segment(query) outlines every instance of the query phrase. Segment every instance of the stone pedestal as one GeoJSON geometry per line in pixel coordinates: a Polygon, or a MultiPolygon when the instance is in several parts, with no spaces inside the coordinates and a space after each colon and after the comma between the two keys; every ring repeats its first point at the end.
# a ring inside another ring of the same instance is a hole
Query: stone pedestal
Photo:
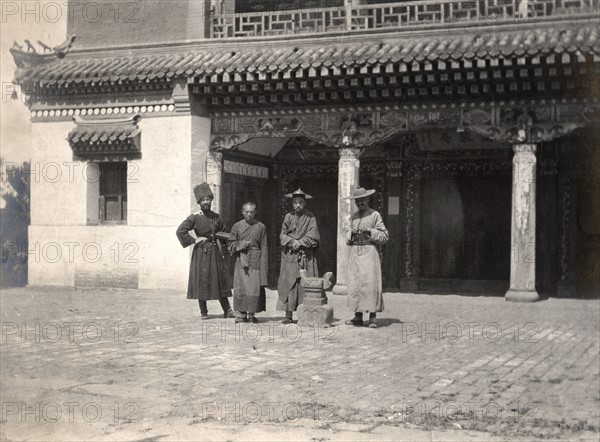
{"type": "Polygon", "coordinates": [[[353,148],[341,148],[338,173],[338,216],[337,239],[337,280],[332,292],[336,295],[347,295],[347,288],[346,284],[347,278],[348,256],[350,247],[346,243],[345,233],[350,223],[350,218],[351,214],[356,208],[353,200],[345,199],[350,195],[351,191],[359,182],[360,162],[358,158],[361,150],[353,148]]]}
{"type": "Polygon", "coordinates": [[[209,184],[214,195],[214,199],[210,209],[217,213],[221,213],[221,192],[222,178],[222,158],[223,156],[221,152],[209,151],[207,155],[206,168],[206,179],[208,184],[209,184]]]}
{"type": "Polygon", "coordinates": [[[297,312],[298,316],[298,325],[311,326],[331,326],[333,319],[333,308],[327,304],[326,290],[330,288],[332,284],[332,272],[324,273],[323,278],[315,277],[308,277],[305,269],[300,271],[301,280],[300,282],[305,291],[304,301],[298,308],[297,312]]]}
{"type": "Polygon", "coordinates": [[[512,248],[510,280],[510,288],[505,297],[506,301],[533,302],[540,299],[535,287],[536,268],[535,264],[536,242],[536,144],[519,144],[514,146],[512,200],[511,240],[512,248]]]}

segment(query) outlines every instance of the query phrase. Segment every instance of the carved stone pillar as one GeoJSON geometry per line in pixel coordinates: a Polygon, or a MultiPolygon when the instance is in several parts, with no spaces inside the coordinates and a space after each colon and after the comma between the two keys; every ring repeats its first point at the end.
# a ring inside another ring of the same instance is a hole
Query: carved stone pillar
{"type": "Polygon", "coordinates": [[[346,285],[349,247],[346,243],[345,233],[347,228],[350,224],[350,214],[357,209],[353,201],[346,199],[350,194],[353,187],[358,185],[359,180],[360,162],[358,158],[361,150],[354,148],[341,148],[338,173],[338,210],[337,243],[337,267],[336,284],[333,289],[333,293],[337,295],[347,295],[347,289],[346,285]]]}
{"type": "Polygon", "coordinates": [[[540,299],[535,287],[536,271],[535,265],[536,237],[536,144],[516,144],[512,147],[515,153],[513,160],[512,212],[511,233],[511,242],[513,251],[511,258],[510,288],[506,295],[506,301],[533,302],[540,299]]]}
{"type": "Polygon", "coordinates": [[[208,184],[209,184],[214,195],[214,199],[211,208],[211,210],[220,214],[221,210],[221,196],[222,174],[222,159],[223,155],[221,152],[213,151],[209,151],[207,154],[206,169],[206,179],[208,184]]]}

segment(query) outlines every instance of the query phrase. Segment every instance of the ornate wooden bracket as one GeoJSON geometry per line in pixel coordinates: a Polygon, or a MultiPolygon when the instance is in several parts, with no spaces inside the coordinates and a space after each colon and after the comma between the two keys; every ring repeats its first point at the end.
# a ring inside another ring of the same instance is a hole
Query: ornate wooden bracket
{"type": "Polygon", "coordinates": [[[324,126],[321,130],[307,131],[303,134],[312,140],[331,147],[350,147],[354,148],[372,145],[377,142],[382,141],[406,127],[406,117],[404,113],[398,112],[356,112],[352,113],[329,114],[324,122],[324,126]]]}
{"type": "Polygon", "coordinates": [[[566,135],[597,120],[599,107],[597,103],[583,103],[552,103],[518,107],[507,107],[494,109],[489,114],[477,110],[466,112],[463,117],[463,123],[473,131],[489,139],[512,143],[535,143],[553,140],[566,135]]]}
{"type": "Polygon", "coordinates": [[[210,150],[227,150],[240,145],[244,143],[255,136],[259,136],[260,135],[244,134],[232,134],[228,135],[219,136],[211,135],[211,139],[210,150]]]}

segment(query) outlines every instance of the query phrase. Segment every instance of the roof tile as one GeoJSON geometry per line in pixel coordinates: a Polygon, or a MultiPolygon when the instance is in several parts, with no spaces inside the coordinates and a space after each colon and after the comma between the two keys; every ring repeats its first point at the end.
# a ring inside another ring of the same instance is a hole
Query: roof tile
{"type": "Polygon", "coordinates": [[[200,76],[226,72],[230,74],[259,73],[263,74],[312,68],[336,69],[390,63],[407,63],[428,61],[505,57],[559,53],[563,51],[600,54],[598,30],[595,26],[571,26],[571,28],[539,29],[498,33],[493,32],[469,36],[400,38],[383,42],[329,44],[295,47],[293,42],[283,46],[220,50],[199,49],[195,51],[177,52],[176,46],[171,54],[144,56],[118,55],[112,58],[66,58],[43,62],[48,58],[41,58],[39,63],[28,64],[24,62],[16,72],[17,82],[30,81],[46,84],[86,83],[158,78],[178,76],[200,76]]]}

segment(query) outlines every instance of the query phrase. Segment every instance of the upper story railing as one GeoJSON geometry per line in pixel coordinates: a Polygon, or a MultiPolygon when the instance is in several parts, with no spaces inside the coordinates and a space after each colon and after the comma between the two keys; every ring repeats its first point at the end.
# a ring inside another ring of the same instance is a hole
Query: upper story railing
{"type": "Polygon", "coordinates": [[[432,24],[485,22],[489,23],[512,22],[535,17],[547,17],[600,11],[600,0],[423,0],[419,1],[411,0],[382,4],[362,5],[355,1],[346,1],[345,6],[324,8],[304,9],[243,13],[225,12],[218,7],[212,11],[210,33],[211,38],[231,38],[314,33],[392,28],[401,29],[413,26],[432,24]]]}

